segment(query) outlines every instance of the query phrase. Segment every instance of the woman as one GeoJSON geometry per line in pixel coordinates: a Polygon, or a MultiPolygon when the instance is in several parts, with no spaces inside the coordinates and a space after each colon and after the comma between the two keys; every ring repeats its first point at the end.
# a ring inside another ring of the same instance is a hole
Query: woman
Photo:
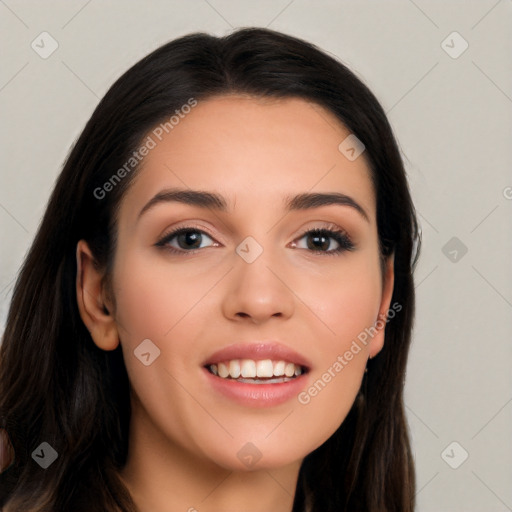
{"type": "Polygon", "coordinates": [[[141,60],[117,80],[99,104],[66,161],[36,237],[16,283],[0,353],[0,419],[4,441],[0,501],[6,511],[205,511],[216,510],[281,511],[413,511],[415,479],[403,402],[403,387],[414,312],[413,268],[416,261],[417,224],[399,151],[386,116],[373,94],[346,67],[304,41],[266,29],[244,29],[222,38],[196,33],[168,43],[141,60]]]}

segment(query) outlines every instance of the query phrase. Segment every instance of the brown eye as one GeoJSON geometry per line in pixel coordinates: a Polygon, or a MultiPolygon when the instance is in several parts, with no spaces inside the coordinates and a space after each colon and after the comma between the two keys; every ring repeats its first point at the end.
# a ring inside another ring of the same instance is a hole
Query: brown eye
{"type": "Polygon", "coordinates": [[[184,227],[173,231],[170,233],[165,235],[156,245],[161,247],[165,247],[178,252],[190,252],[190,250],[201,249],[201,244],[207,239],[212,240],[212,238],[203,231],[196,228],[184,227]]]}
{"type": "Polygon", "coordinates": [[[317,253],[333,254],[337,254],[344,251],[352,251],[355,247],[349,237],[343,232],[338,230],[322,229],[314,229],[304,232],[300,239],[306,238],[307,240],[305,248],[317,253]]]}

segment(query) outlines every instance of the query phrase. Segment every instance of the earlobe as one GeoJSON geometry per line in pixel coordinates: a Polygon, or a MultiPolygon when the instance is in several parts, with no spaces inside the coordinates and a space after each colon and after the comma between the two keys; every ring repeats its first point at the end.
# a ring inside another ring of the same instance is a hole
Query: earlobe
{"type": "Polygon", "coordinates": [[[119,345],[119,338],[116,323],[110,311],[112,309],[105,304],[103,285],[103,274],[96,268],[94,257],[88,245],[84,240],[80,240],[77,245],[76,254],[77,265],[76,290],[78,307],[82,320],[89,331],[94,342],[98,347],[106,351],[113,350],[119,345]]]}
{"type": "Polygon", "coordinates": [[[390,309],[394,286],[394,253],[386,259],[385,269],[385,273],[383,281],[381,302],[377,319],[376,319],[374,327],[376,333],[372,339],[369,348],[369,357],[372,358],[376,356],[383,348],[385,336],[385,329],[387,321],[388,313],[390,309]]]}

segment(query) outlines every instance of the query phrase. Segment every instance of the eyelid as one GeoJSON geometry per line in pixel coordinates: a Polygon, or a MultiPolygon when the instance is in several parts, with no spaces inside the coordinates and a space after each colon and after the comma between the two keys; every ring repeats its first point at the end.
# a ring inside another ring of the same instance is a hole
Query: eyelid
{"type": "Polygon", "coordinates": [[[171,234],[177,231],[185,229],[190,230],[196,230],[204,233],[213,238],[215,236],[211,233],[210,229],[203,225],[197,224],[193,221],[183,221],[165,229],[163,233],[159,237],[159,241],[167,237],[171,234]]]}
{"type": "Polygon", "coordinates": [[[320,226],[316,225],[308,227],[303,229],[300,236],[304,236],[304,234],[308,233],[315,230],[325,230],[338,231],[349,238],[351,238],[347,231],[340,226],[334,223],[325,221],[312,221],[314,222],[318,222],[321,224],[320,226]]]}

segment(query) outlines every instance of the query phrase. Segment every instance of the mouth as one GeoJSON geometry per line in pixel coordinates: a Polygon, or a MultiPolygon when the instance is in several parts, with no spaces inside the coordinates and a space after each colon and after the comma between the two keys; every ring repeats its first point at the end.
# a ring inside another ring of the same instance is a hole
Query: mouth
{"type": "Polygon", "coordinates": [[[243,343],[230,345],[214,353],[202,363],[204,374],[206,378],[206,393],[212,393],[212,398],[220,395],[245,407],[256,407],[265,408],[287,403],[295,399],[308,383],[308,373],[313,370],[310,361],[296,351],[281,343],[274,341],[269,342],[243,343]]]}
{"type": "Polygon", "coordinates": [[[288,382],[310,371],[308,367],[285,360],[259,359],[261,360],[249,359],[232,359],[216,363],[204,365],[206,369],[215,376],[230,381],[236,381],[241,383],[254,384],[278,384],[288,382]]]}

